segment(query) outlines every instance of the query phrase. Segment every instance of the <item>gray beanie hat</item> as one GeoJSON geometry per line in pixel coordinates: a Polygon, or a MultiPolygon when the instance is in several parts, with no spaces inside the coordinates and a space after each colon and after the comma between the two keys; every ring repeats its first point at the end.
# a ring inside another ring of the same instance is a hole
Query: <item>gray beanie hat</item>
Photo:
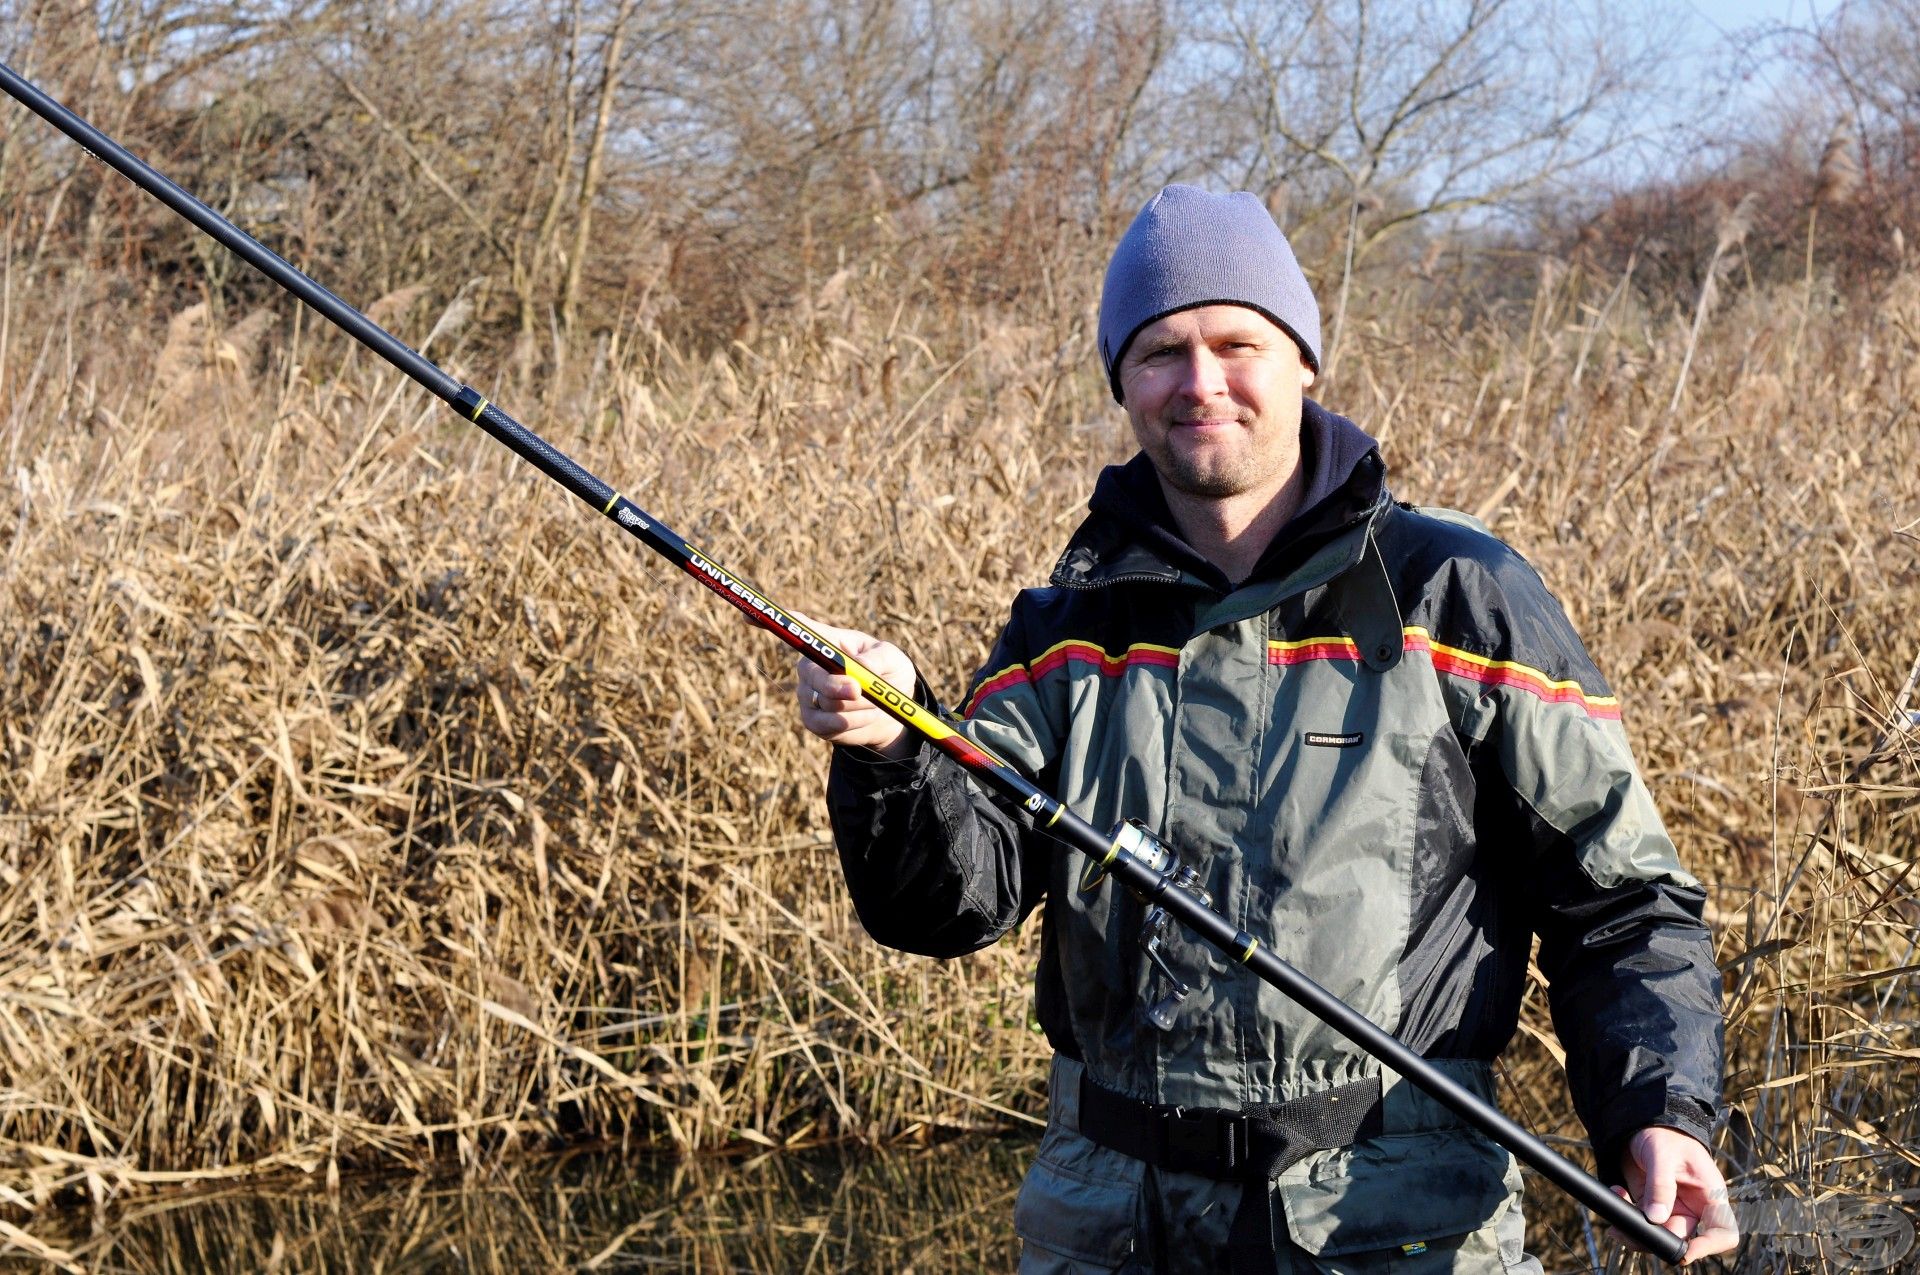
{"type": "Polygon", "coordinates": [[[1309,366],[1319,371],[1320,318],[1317,303],[1289,244],[1262,202],[1248,191],[1220,196],[1189,185],[1168,185],[1143,207],[1117,246],[1106,273],[1100,307],[1098,342],[1115,401],[1123,401],[1117,371],[1121,356],[1140,329],[1172,313],[1209,304],[1235,304],[1254,309],[1283,329],[1299,346],[1309,366]]]}

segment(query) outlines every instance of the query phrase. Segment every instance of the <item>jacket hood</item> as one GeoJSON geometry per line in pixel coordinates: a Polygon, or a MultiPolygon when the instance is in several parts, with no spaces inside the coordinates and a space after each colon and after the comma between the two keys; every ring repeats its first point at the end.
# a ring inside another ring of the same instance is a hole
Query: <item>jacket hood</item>
{"type": "MultiPolygon", "coordinates": [[[[1089,502],[1090,517],[1078,528],[1056,565],[1051,582],[1064,587],[1093,587],[1130,579],[1176,580],[1184,573],[1225,594],[1235,586],[1222,572],[1185,541],[1168,507],[1157,474],[1147,456],[1141,452],[1123,465],[1109,466],[1101,472],[1089,502]]],[[[1277,533],[1258,562],[1248,581],[1282,573],[1284,566],[1375,509],[1383,496],[1385,471],[1375,440],[1351,421],[1309,400],[1303,400],[1300,462],[1307,478],[1299,512],[1277,533]]]]}

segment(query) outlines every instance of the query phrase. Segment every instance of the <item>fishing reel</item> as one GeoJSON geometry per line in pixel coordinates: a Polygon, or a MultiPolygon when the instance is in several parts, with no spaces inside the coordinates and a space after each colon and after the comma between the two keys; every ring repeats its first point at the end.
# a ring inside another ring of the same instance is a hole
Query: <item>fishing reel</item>
{"type": "Polygon", "coordinates": [[[1092,892],[1106,880],[1108,866],[1123,855],[1143,865],[1158,877],[1154,884],[1146,891],[1129,886],[1129,891],[1149,907],[1142,921],[1141,947],[1148,959],[1169,984],[1169,991],[1143,1013],[1156,1030],[1171,1031],[1180,1005],[1193,990],[1174,969],[1169,958],[1169,944],[1175,929],[1174,917],[1157,901],[1170,890],[1182,891],[1210,909],[1213,901],[1197,870],[1179,861],[1169,846],[1136,818],[1117,824],[1110,834],[1112,852],[1105,861],[1089,861],[1079,885],[1082,892],[1092,892]]]}

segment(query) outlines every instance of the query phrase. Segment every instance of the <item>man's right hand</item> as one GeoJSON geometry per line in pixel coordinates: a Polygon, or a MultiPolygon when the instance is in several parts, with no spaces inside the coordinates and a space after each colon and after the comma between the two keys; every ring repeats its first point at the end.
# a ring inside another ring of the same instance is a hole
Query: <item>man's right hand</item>
{"type": "MultiPolygon", "coordinates": [[[[866,747],[891,759],[903,759],[913,754],[918,743],[909,729],[864,698],[852,678],[833,674],[804,657],[796,663],[796,690],[801,724],[812,733],[834,745],[866,747]]],[[[863,633],[821,624],[795,612],[797,618],[882,679],[909,696],[916,688],[917,676],[911,661],[898,647],[863,633]]]]}

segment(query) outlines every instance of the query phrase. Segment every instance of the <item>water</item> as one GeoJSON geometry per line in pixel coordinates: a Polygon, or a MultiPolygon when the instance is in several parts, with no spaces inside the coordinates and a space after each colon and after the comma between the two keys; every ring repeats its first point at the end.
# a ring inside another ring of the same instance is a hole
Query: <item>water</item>
{"type": "MultiPolygon", "coordinates": [[[[69,1251],[88,1272],[109,1273],[344,1272],[377,1273],[673,1270],[689,1272],[934,1272],[1014,1269],[1019,1252],[1011,1226],[1013,1198],[1033,1144],[1020,1139],[971,1139],[915,1150],[781,1152],[749,1160],[707,1159],[680,1161],[596,1151],[508,1166],[461,1178],[348,1178],[333,1196],[302,1181],[140,1199],[96,1213],[85,1211],[36,1218],[29,1228],[36,1237],[69,1251]]],[[[47,1271],[51,1267],[0,1260],[0,1269],[47,1271]]]]}
{"type": "MultiPolygon", "coordinates": [[[[76,1269],[108,1275],[330,1272],[385,1273],[570,1271],[781,1272],[886,1272],[902,1275],[1013,1270],[1019,1257],[1011,1222],[1014,1194],[1034,1146],[1029,1140],[973,1138],[924,1149],[835,1149],[685,1161],[594,1151],[523,1161],[469,1177],[349,1177],[332,1196],[307,1181],[243,1184],[220,1190],[142,1197],[96,1212],[83,1209],[33,1218],[31,1234],[74,1255],[76,1269]]],[[[1885,1200],[1837,1196],[1814,1204],[1751,1186],[1735,1192],[1746,1243],[1730,1268],[1748,1275],[1819,1271],[1913,1271],[1913,1216],[1885,1200]]],[[[1592,1271],[1585,1233],[1570,1202],[1535,1179],[1529,1186],[1529,1246],[1551,1275],[1592,1271]]],[[[48,1264],[0,1256],[0,1271],[48,1271],[48,1264]]],[[[1605,1270],[1632,1269],[1616,1259],[1605,1270]]]]}

